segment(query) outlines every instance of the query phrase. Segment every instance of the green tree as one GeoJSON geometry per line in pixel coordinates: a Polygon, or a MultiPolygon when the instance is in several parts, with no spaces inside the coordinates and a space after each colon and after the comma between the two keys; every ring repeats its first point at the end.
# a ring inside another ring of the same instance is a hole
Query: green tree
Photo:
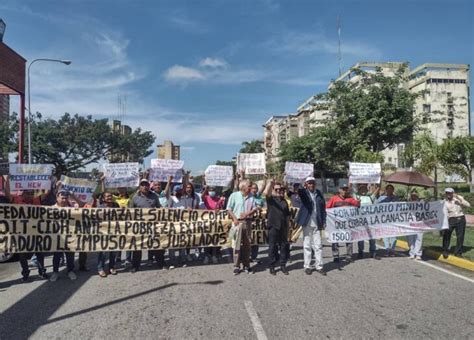
{"type": "Polygon", "coordinates": [[[55,175],[57,176],[81,169],[88,165],[107,159],[114,154],[130,154],[130,161],[141,161],[153,151],[148,150],[154,141],[153,135],[149,132],[142,132],[139,128],[129,135],[122,135],[112,131],[107,123],[107,119],[96,120],[89,116],[70,115],[66,113],[57,120],[49,118],[44,120],[39,113],[32,122],[32,157],[34,163],[47,163],[55,165],[55,175]]]}
{"type": "Polygon", "coordinates": [[[7,120],[0,121],[0,156],[5,154],[6,158],[7,163],[8,161],[8,153],[17,151],[17,145],[18,147],[17,141],[19,128],[19,122],[15,113],[11,116],[9,116],[7,120]]]}
{"type": "Polygon", "coordinates": [[[420,94],[412,94],[402,86],[406,78],[406,65],[397,70],[394,76],[385,76],[379,67],[374,73],[369,73],[357,68],[352,70],[354,75],[359,77],[359,81],[352,82],[348,81],[338,81],[333,83],[327,92],[315,96],[315,109],[330,109],[325,118],[319,121],[323,128],[333,133],[326,134],[329,142],[333,144],[337,142],[343,144],[338,147],[346,161],[353,160],[357,149],[359,158],[361,155],[360,150],[362,146],[368,151],[377,153],[401,143],[405,143],[411,140],[414,133],[418,131],[421,121],[415,114],[414,106],[415,100],[420,94]]]}
{"type": "Polygon", "coordinates": [[[262,141],[260,140],[254,139],[256,140],[246,141],[242,143],[242,147],[239,152],[242,153],[261,153],[265,151],[262,144],[262,141]]]}
{"type": "Polygon", "coordinates": [[[466,136],[464,137],[458,137],[445,139],[443,143],[440,147],[440,160],[447,173],[450,174],[456,173],[462,176],[469,181],[471,190],[472,193],[474,191],[472,173],[474,162],[474,136],[466,136]]]}
{"type": "MultiPolygon", "coordinates": [[[[415,136],[411,144],[406,147],[404,157],[410,161],[410,163],[415,164],[415,169],[420,172],[428,176],[433,176],[436,185],[438,178],[438,171],[443,170],[442,161],[442,147],[436,141],[430,133],[425,132],[415,136]]],[[[435,197],[437,197],[437,187],[435,187],[435,197]]]]}

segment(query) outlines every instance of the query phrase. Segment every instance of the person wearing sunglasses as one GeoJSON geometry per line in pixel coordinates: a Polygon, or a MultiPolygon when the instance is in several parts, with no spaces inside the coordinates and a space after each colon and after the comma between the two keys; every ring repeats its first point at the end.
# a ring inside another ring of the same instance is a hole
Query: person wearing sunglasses
{"type": "Polygon", "coordinates": [[[289,273],[286,267],[286,264],[289,257],[289,249],[288,234],[290,211],[288,203],[284,197],[285,191],[281,184],[273,179],[267,185],[265,189],[265,194],[267,206],[267,224],[268,232],[269,254],[270,265],[269,266],[269,273],[272,275],[276,275],[275,266],[278,260],[280,260],[280,269],[283,274],[288,275],[289,273]]]}

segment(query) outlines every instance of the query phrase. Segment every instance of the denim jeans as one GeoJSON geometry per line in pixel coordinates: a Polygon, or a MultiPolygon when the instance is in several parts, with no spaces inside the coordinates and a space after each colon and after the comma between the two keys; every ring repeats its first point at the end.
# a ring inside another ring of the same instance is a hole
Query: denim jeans
{"type": "MultiPolygon", "coordinates": [[[[19,259],[22,270],[21,274],[25,277],[26,276],[27,277],[28,276],[30,272],[28,264],[28,258],[31,253],[20,253],[19,255],[19,259]]],[[[44,266],[44,254],[42,253],[35,253],[37,258],[37,266],[39,275],[45,274],[46,270],[44,266]]]]}
{"type": "Polygon", "coordinates": [[[59,270],[60,261],[63,253],[65,254],[67,267],[67,272],[70,272],[74,270],[74,257],[75,253],[73,252],[56,252],[54,253],[53,254],[53,272],[58,272],[59,270]]]}
{"type": "MultiPolygon", "coordinates": [[[[370,239],[369,242],[369,252],[371,255],[376,253],[376,243],[375,239],[370,239]]],[[[363,254],[365,245],[365,241],[358,241],[358,252],[359,254],[363,254]]]]}
{"type": "Polygon", "coordinates": [[[105,267],[105,263],[108,255],[109,261],[109,269],[113,269],[115,266],[117,252],[116,251],[112,251],[110,252],[99,252],[98,255],[98,259],[97,270],[99,271],[103,271],[105,267]]]}
{"type": "Polygon", "coordinates": [[[259,245],[252,245],[251,248],[251,258],[252,260],[256,260],[258,256],[259,250],[259,245]]]}

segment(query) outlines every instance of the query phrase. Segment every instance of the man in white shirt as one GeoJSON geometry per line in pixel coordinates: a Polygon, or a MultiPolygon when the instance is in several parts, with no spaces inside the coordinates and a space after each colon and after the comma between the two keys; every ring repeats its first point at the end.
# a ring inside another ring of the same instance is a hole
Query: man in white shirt
{"type": "Polygon", "coordinates": [[[447,208],[448,214],[448,219],[449,229],[443,231],[443,257],[446,258],[449,256],[449,247],[452,233],[455,228],[456,232],[456,238],[457,236],[456,246],[454,253],[455,256],[462,257],[462,250],[464,238],[464,234],[466,225],[466,219],[464,214],[462,210],[463,207],[470,207],[470,203],[468,202],[462,197],[454,193],[454,188],[445,188],[445,203],[447,208]]]}

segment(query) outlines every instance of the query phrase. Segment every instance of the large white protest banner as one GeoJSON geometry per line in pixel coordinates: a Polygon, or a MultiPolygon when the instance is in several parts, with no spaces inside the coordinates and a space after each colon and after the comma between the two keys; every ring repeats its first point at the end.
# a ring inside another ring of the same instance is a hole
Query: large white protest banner
{"type": "Polygon", "coordinates": [[[92,180],[77,178],[73,178],[63,175],[60,180],[61,182],[61,188],[70,192],[74,194],[76,198],[83,202],[88,202],[92,200],[92,196],[97,186],[97,182],[92,180]]]}
{"type": "Polygon", "coordinates": [[[326,231],[326,236],[329,242],[335,243],[340,242],[348,242],[399,236],[410,235],[422,232],[426,232],[437,231],[448,228],[447,211],[443,200],[434,202],[398,202],[386,203],[362,206],[360,208],[354,207],[344,207],[327,209],[326,231]]]}
{"type": "Polygon", "coordinates": [[[9,168],[10,176],[10,190],[47,190],[51,189],[51,177],[54,166],[50,164],[10,164],[9,168]]]}
{"type": "Polygon", "coordinates": [[[180,160],[164,159],[152,159],[151,162],[150,180],[155,181],[166,182],[170,176],[173,176],[173,183],[181,183],[183,174],[184,161],[180,160]]]}
{"type": "Polygon", "coordinates": [[[128,187],[137,187],[139,183],[139,163],[110,163],[104,165],[105,186],[109,188],[128,187]]]}
{"type": "Polygon", "coordinates": [[[349,162],[349,183],[380,183],[381,177],[381,163],[355,163],[349,162]]]}
{"type": "Polygon", "coordinates": [[[205,177],[206,185],[213,186],[220,186],[224,187],[229,186],[233,179],[233,166],[209,165],[205,172],[205,177]]]}
{"type": "Polygon", "coordinates": [[[265,153],[239,153],[237,156],[237,171],[239,172],[243,170],[247,175],[256,174],[265,174],[266,172],[265,153]]]}
{"type": "Polygon", "coordinates": [[[308,176],[313,176],[314,172],[314,164],[305,163],[291,162],[285,162],[285,178],[286,182],[291,183],[299,183],[304,181],[308,176]]]}

